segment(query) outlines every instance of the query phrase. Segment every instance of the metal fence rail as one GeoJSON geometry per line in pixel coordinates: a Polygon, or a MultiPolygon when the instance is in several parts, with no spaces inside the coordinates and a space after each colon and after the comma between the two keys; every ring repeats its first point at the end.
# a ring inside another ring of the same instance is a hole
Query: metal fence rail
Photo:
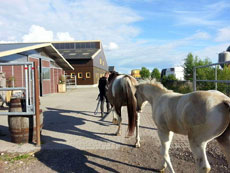
{"type": "Polygon", "coordinates": [[[193,68],[193,89],[195,92],[197,88],[196,85],[197,82],[214,82],[215,84],[215,90],[217,90],[217,83],[230,83],[230,80],[218,80],[217,77],[217,68],[219,65],[226,64],[230,64],[230,61],[226,61],[224,62],[214,63],[212,64],[200,66],[197,66],[193,68]],[[215,66],[215,79],[213,80],[200,80],[198,79],[197,81],[196,76],[196,69],[201,68],[209,67],[211,66],[215,66]]]}
{"type": "Polygon", "coordinates": [[[11,91],[22,90],[24,93],[25,97],[26,107],[25,106],[26,111],[24,112],[0,112],[0,115],[15,115],[13,116],[19,115],[17,116],[24,115],[35,115],[35,94],[34,85],[35,87],[34,78],[34,64],[31,62],[22,62],[24,63],[17,62],[19,63],[0,63],[0,66],[23,66],[24,68],[24,79],[25,79],[24,83],[25,87],[12,87],[0,88],[0,91],[11,91]]]}
{"type": "Polygon", "coordinates": [[[66,79],[66,83],[67,87],[70,86],[76,86],[77,84],[77,80],[76,76],[72,77],[71,75],[65,75],[66,79]]]}

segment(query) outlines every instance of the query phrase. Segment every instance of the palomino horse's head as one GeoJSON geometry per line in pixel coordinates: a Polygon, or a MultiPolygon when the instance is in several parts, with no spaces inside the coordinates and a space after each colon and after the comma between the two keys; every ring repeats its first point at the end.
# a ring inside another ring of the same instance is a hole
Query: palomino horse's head
{"type": "Polygon", "coordinates": [[[143,86],[141,85],[136,85],[136,91],[135,95],[137,102],[137,109],[136,107],[137,112],[141,112],[143,107],[145,104],[144,104],[147,100],[145,98],[143,94],[143,86]]]}

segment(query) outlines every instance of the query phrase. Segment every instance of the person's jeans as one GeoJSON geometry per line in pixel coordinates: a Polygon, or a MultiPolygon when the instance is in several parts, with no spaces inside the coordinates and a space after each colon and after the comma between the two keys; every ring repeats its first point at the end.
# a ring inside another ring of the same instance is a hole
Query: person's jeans
{"type": "Polygon", "coordinates": [[[100,106],[101,110],[101,113],[103,116],[104,112],[104,102],[106,101],[107,112],[111,111],[110,110],[110,104],[106,95],[100,94],[101,108],[100,106]]]}

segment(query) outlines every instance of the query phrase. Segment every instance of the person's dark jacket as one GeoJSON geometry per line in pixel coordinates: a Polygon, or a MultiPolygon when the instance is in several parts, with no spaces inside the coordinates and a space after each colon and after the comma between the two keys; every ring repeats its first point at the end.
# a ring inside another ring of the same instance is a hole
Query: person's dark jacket
{"type": "Polygon", "coordinates": [[[100,93],[100,94],[105,95],[105,94],[108,89],[108,81],[106,77],[101,77],[99,80],[99,85],[98,86],[100,93]]]}

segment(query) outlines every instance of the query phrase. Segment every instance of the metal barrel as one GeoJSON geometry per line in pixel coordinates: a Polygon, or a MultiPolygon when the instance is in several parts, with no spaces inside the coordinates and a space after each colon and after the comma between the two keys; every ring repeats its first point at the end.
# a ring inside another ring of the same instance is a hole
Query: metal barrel
{"type": "MultiPolygon", "coordinates": [[[[10,130],[11,137],[11,141],[15,143],[25,143],[32,142],[36,141],[36,125],[35,116],[8,116],[9,132],[10,130]]],[[[24,110],[22,102],[23,102],[22,99],[18,98],[12,98],[10,101],[9,112],[21,112],[24,110]]],[[[40,111],[41,127],[43,124],[43,114],[41,108],[40,111]]]]}

